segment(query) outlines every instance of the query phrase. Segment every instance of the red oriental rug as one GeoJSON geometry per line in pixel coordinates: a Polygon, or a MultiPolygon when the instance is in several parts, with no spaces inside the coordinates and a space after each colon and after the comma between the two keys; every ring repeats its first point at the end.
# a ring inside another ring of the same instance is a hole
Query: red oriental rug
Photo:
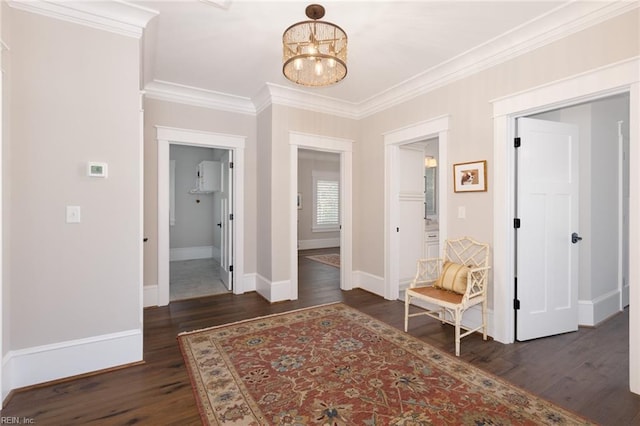
{"type": "Polygon", "coordinates": [[[178,336],[204,424],[220,425],[525,425],[565,425],[590,424],[586,420],[432,347],[428,344],[356,310],[341,304],[331,304],[182,334],[178,336]]]}

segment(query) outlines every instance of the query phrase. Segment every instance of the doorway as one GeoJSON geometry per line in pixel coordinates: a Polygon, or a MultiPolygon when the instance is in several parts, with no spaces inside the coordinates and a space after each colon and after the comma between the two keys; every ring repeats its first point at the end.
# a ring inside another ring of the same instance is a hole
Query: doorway
{"type": "MultiPolygon", "coordinates": [[[[398,254],[403,243],[400,229],[402,225],[401,192],[401,148],[409,146],[413,143],[430,140],[437,140],[438,165],[436,178],[438,191],[437,195],[438,215],[438,233],[437,240],[440,247],[442,241],[446,240],[447,222],[448,215],[447,210],[447,147],[449,123],[448,116],[443,116],[392,131],[384,135],[385,151],[385,230],[384,253],[385,270],[382,294],[386,299],[394,300],[400,298],[401,272],[400,260],[398,254]]],[[[417,179],[424,175],[423,165],[426,150],[422,148],[420,155],[416,154],[417,179]]],[[[401,268],[415,270],[415,259],[412,264],[401,268]]],[[[379,295],[378,289],[367,289],[379,295]]],[[[417,202],[423,203],[424,193],[417,202]]],[[[422,181],[418,184],[422,187],[422,181]]],[[[424,215],[422,210],[419,214],[424,215]]]]}
{"type": "Polygon", "coordinates": [[[242,294],[245,288],[244,281],[244,159],[245,136],[239,136],[157,126],[158,155],[158,256],[157,265],[158,271],[157,306],[163,306],[169,304],[170,294],[170,194],[170,145],[186,145],[218,149],[229,153],[232,164],[228,169],[228,175],[222,174],[221,188],[233,184],[233,196],[228,202],[230,213],[227,220],[234,221],[229,233],[229,258],[233,260],[229,268],[233,275],[233,294],[242,294]]]}
{"type": "MultiPolygon", "coordinates": [[[[493,257],[494,261],[493,288],[493,310],[490,314],[490,333],[495,340],[504,343],[514,343],[513,279],[514,275],[513,246],[514,236],[513,220],[515,216],[515,193],[513,179],[513,143],[515,135],[515,119],[518,117],[617,94],[630,93],[629,134],[629,194],[638,193],[639,176],[637,165],[640,161],[640,150],[636,149],[640,136],[640,88],[637,71],[640,63],[636,57],[577,75],[549,84],[509,95],[493,101],[494,133],[494,220],[493,257]]],[[[636,309],[629,309],[629,380],[631,392],[640,393],[640,320],[636,309]]],[[[640,205],[630,198],[629,209],[629,258],[637,258],[640,247],[637,219],[640,215],[640,205]]],[[[640,288],[636,285],[640,280],[640,264],[629,262],[629,306],[640,304],[640,288]]]]}
{"type": "Polygon", "coordinates": [[[578,325],[594,326],[623,309],[628,299],[628,176],[629,94],[625,93],[517,119],[517,131],[521,145],[516,149],[517,215],[523,226],[516,230],[516,307],[516,340],[524,340],[577,330],[578,325]]]}
{"type": "Polygon", "coordinates": [[[299,270],[298,281],[299,285],[328,281],[335,282],[340,287],[339,275],[340,263],[340,195],[341,190],[340,175],[340,154],[308,149],[298,149],[298,180],[297,205],[298,211],[297,222],[298,254],[299,270]]]}
{"type": "Polygon", "coordinates": [[[229,225],[225,219],[228,214],[228,200],[232,194],[232,186],[227,184],[229,150],[170,143],[170,301],[180,300],[226,293],[232,290],[231,284],[228,280],[225,267],[230,249],[229,245],[231,241],[227,238],[229,225]]]}
{"type": "MultiPolygon", "coordinates": [[[[339,194],[339,236],[340,258],[340,289],[345,290],[352,290],[352,172],[352,140],[290,131],[289,135],[290,151],[290,192],[291,196],[290,213],[290,282],[288,299],[295,301],[298,297],[298,247],[299,242],[298,233],[298,206],[300,205],[298,196],[299,152],[305,150],[317,152],[331,153],[339,157],[339,181],[340,185],[339,194]]],[[[300,202],[304,205],[305,201],[301,198],[300,202]]]]}
{"type": "Polygon", "coordinates": [[[401,296],[416,274],[416,261],[422,258],[439,257],[440,250],[438,202],[437,197],[442,191],[438,177],[439,161],[438,149],[439,143],[438,138],[432,138],[427,140],[400,145],[398,153],[398,180],[399,188],[396,202],[399,208],[399,219],[397,233],[400,239],[399,250],[395,255],[399,273],[399,288],[401,296]]]}

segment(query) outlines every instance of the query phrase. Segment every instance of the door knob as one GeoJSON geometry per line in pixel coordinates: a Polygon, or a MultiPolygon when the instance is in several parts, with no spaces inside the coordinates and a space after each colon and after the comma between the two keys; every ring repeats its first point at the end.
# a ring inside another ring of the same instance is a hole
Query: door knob
{"type": "Polygon", "coordinates": [[[575,231],[571,236],[571,241],[574,245],[575,244],[581,240],[582,240],[582,236],[581,238],[575,231]]]}

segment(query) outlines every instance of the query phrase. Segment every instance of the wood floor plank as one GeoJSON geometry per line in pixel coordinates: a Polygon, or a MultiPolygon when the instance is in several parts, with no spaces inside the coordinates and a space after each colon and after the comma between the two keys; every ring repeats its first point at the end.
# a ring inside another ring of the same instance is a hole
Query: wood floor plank
{"type": "MultiPolygon", "coordinates": [[[[389,301],[360,289],[345,292],[339,289],[339,269],[306,259],[303,252],[299,257],[299,300],[271,304],[256,293],[241,295],[227,294],[172,303],[168,306],[144,309],[144,364],[15,393],[2,412],[2,416],[16,416],[32,419],[39,425],[79,425],[89,424],[112,425],[199,425],[200,419],[188,376],[176,338],[178,333],[331,302],[343,302],[399,329],[403,328],[403,304],[398,301],[389,301]]],[[[628,383],[628,310],[613,317],[596,328],[586,328],[574,333],[507,345],[491,341],[483,341],[480,335],[470,336],[462,340],[461,359],[603,425],[640,425],[640,396],[630,393],[628,383]]],[[[409,333],[449,353],[454,353],[453,328],[426,317],[411,319],[409,333]]]]}

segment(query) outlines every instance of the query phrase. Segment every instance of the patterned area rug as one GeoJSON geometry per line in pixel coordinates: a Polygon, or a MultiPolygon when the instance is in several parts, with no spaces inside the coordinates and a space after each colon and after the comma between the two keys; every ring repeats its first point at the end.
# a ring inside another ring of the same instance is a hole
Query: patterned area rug
{"type": "Polygon", "coordinates": [[[306,256],[308,259],[322,263],[339,268],[340,268],[340,254],[330,253],[332,254],[326,254],[306,256]]]}
{"type": "Polygon", "coordinates": [[[221,425],[438,425],[566,425],[589,424],[586,420],[486,373],[390,326],[342,304],[331,304],[182,334],[178,336],[204,424],[221,425]]]}

